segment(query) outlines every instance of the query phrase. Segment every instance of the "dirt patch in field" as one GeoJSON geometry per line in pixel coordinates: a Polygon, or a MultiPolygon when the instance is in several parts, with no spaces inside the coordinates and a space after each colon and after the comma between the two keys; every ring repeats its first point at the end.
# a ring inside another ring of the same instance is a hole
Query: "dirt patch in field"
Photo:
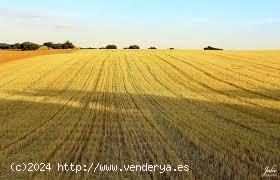
{"type": "Polygon", "coordinates": [[[55,54],[66,53],[70,53],[76,50],[44,50],[30,51],[26,51],[8,50],[0,50],[0,63],[22,59],[36,56],[47,55],[55,54]]]}

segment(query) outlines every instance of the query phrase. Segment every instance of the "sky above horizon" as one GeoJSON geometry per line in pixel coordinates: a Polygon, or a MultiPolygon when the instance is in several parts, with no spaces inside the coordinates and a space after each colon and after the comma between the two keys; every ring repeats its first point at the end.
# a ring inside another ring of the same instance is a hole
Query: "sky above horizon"
{"type": "Polygon", "coordinates": [[[121,47],[126,47],[132,44],[137,44],[144,48],[152,46],[163,48],[201,49],[209,45],[227,49],[280,49],[280,13],[279,9],[280,5],[280,0],[274,0],[259,1],[251,0],[233,0],[229,1],[219,0],[174,0],[170,1],[164,0],[143,0],[139,1],[127,0],[109,0],[105,1],[97,0],[82,0],[78,1],[62,0],[48,0],[44,1],[32,0],[11,0],[9,1],[1,1],[0,10],[0,42],[13,43],[17,42],[30,41],[41,43],[48,41],[57,42],[62,42],[69,40],[80,46],[89,47],[100,47],[109,44],[115,44],[121,47]]]}

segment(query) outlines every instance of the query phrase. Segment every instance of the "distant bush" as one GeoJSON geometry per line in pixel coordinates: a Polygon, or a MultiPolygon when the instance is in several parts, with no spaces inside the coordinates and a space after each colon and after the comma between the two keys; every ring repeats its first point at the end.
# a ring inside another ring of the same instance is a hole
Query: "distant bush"
{"type": "Polygon", "coordinates": [[[151,48],[147,48],[153,50],[154,49],[158,49],[155,47],[149,47],[151,48]]]}
{"type": "Polygon", "coordinates": [[[20,49],[24,51],[32,50],[36,50],[40,48],[40,45],[33,43],[29,42],[25,42],[20,45],[20,49]]]}
{"type": "Polygon", "coordinates": [[[104,48],[107,49],[117,49],[117,46],[115,45],[108,45],[104,48]]]}
{"type": "Polygon", "coordinates": [[[128,49],[139,49],[141,48],[137,45],[131,45],[131,47],[130,45],[128,49]]]}
{"type": "Polygon", "coordinates": [[[74,49],[75,47],[70,41],[66,41],[66,42],[62,44],[60,43],[55,44],[51,42],[47,42],[42,45],[49,47],[47,48],[58,49],[74,49]]]}
{"type": "Polygon", "coordinates": [[[62,44],[60,43],[56,43],[58,44],[54,44],[53,49],[62,49],[62,44]]]}
{"type": "Polygon", "coordinates": [[[170,50],[174,50],[176,48],[170,48],[170,50]]]}
{"type": "Polygon", "coordinates": [[[43,44],[43,46],[47,46],[46,47],[54,49],[54,45],[55,46],[52,42],[47,42],[43,44]]]}
{"type": "Polygon", "coordinates": [[[126,47],[124,48],[122,49],[130,49],[126,47]]]}
{"type": "Polygon", "coordinates": [[[218,50],[223,51],[223,49],[216,48],[209,46],[203,49],[206,50],[218,50]]]}
{"type": "Polygon", "coordinates": [[[74,44],[69,41],[66,41],[66,42],[62,44],[62,49],[73,49],[76,47],[73,45],[74,44]]]}
{"type": "Polygon", "coordinates": [[[16,43],[16,44],[11,45],[11,49],[21,49],[21,44],[20,43],[16,43]]]}
{"type": "Polygon", "coordinates": [[[10,49],[10,45],[5,43],[0,43],[0,49],[10,49]]]}

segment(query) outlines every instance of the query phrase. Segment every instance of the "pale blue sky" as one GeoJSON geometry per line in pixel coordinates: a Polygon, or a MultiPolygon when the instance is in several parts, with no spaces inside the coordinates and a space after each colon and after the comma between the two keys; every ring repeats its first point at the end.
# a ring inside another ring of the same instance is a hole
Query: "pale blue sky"
{"type": "Polygon", "coordinates": [[[61,41],[70,40],[81,46],[86,46],[99,47],[108,44],[116,44],[122,48],[131,44],[137,44],[143,47],[156,46],[162,48],[172,47],[186,49],[200,49],[207,45],[211,45],[228,49],[280,49],[280,0],[264,0],[260,1],[254,0],[210,0],[174,0],[170,1],[158,0],[143,0],[139,1],[131,0],[79,0],[74,1],[68,0],[12,0],[8,1],[1,1],[0,8],[0,41],[10,43],[30,40],[39,43],[46,41],[61,41]]]}

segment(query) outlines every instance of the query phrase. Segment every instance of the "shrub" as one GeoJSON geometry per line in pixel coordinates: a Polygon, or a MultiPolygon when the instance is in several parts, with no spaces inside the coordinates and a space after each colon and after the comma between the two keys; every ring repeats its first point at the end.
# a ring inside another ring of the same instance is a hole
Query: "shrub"
{"type": "Polygon", "coordinates": [[[55,44],[53,45],[53,49],[62,49],[62,44],[60,43],[55,44]]]}
{"type": "Polygon", "coordinates": [[[20,45],[20,49],[24,50],[22,51],[32,50],[36,50],[40,48],[41,47],[37,44],[29,42],[25,42],[20,45]]]}
{"type": "Polygon", "coordinates": [[[47,42],[42,45],[49,47],[47,48],[58,49],[74,49],[75,47],[70,41],[66,41],[66,42],[62,44],[60,43],[55,44],[51,42],[47,42]]]}
{"type": "Polygon", "coordinates": [[[76,47],[73,45],[74,44],[69,41],[67,41],[63,44],[62,45],[62,49],[73,49],[76,47]]]}
{"type": "Polygon", "coordinates": [[[141,48],[137,45],[132,45],[128,48],[131,49],[139,49],[141,48]]]}
{"type": "Polygon", "coordinates": [[[0,49],[21,49],[21,44],[20,43],[12,44],[12,45],[5,43],[0,43],[0,49]]]}
{"type": "Polygon", "coordinates": [[[151,48],[147,48],[150,49],[158,49],[155,47],[149,47],[151,48]]]}
{"type": "Polygon", "coordinates": [[[170,48],[170,50],[174,50],[176,48],[170,48]]]}
{"type": "Polygon", "coordinates": [[[49,48],[56,49],[54,47],[56,46],[51,42],[47,42],[42,45],[45,46],[49,48]]]}
{"type": "Polygon", "coordinates": [[[0,43],[0,49],[10,49],[10,45],[5,43],[0,43]]]}
{"type": "Polygon", "coordinates": [[[211,46],[207,46],[209,47],[204,48],[204,50],[218,50],[223,51],[223,49],[215,48],[211,46]]]}
{"type": "Polygon", "coordinates": [[[17,44],[13,44],[11,47],[14,49],[21,49],[21,44],[19,43],[15,43],[17,44]]]}
{"type": "Polygon", "coordinates": [[[108,45],[107,44],[106,49],[117,49],[117,46],[115,45],[108,45]]]}

